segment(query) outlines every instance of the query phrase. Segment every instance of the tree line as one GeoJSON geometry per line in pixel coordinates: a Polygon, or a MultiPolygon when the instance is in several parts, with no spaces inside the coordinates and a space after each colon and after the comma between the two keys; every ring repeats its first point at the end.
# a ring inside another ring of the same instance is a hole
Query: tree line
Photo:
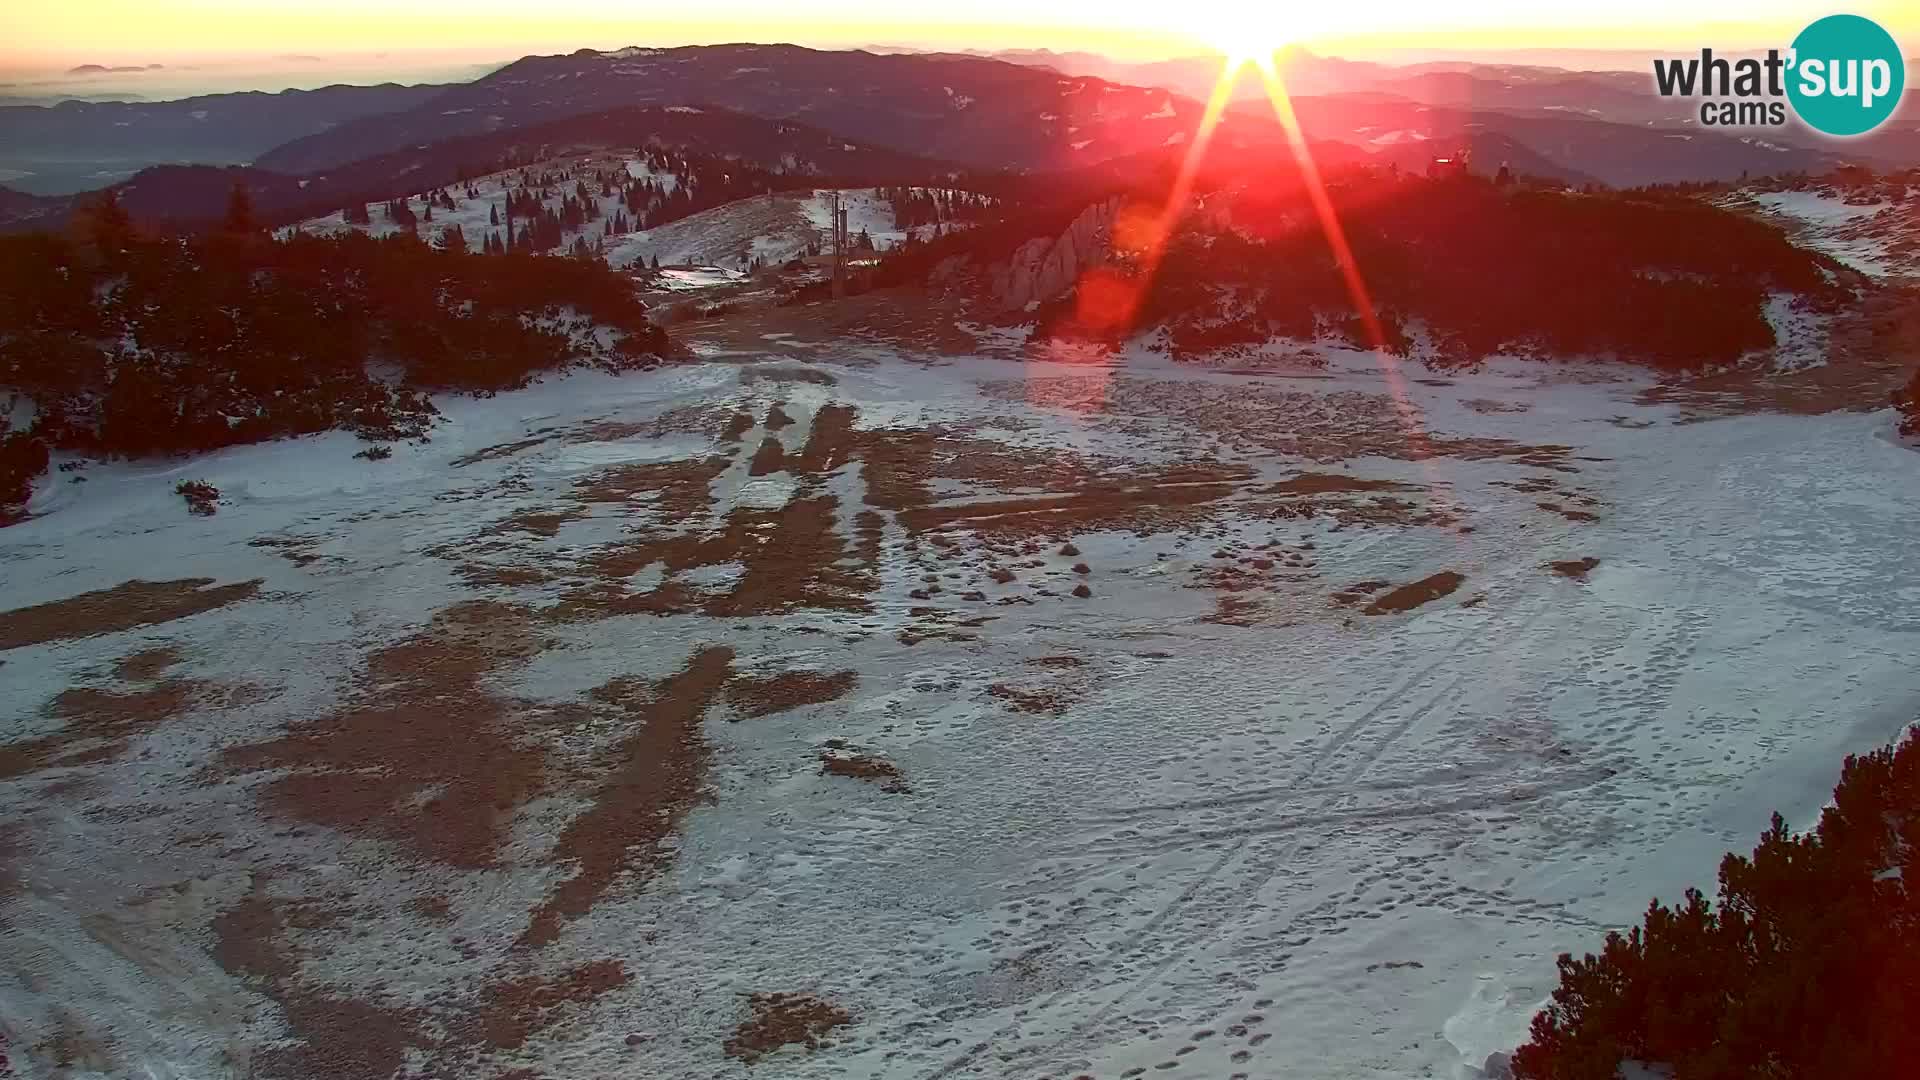
{"type": "MultiPolygon", "coordinates": [[[[490,199],[473,183],[487,174],[462,167],[456,185],[468,201],[488,200],[488,231],[480,236],[481,254],[565,252],[584,257],[597,256],[612,238],[655,228],[735,200],[794,186],[795,180],[734,159],[690,151],[655,147],[639,155],[646,172],[637,178],[624,169],[574,169],[503,164],[500,198],[490,199]]],[[[384,200],[380,210],[386,221],[411,232],[432,223],[435,205],[452,212],[460,205],[444,187],[384,200]]],[[[345,224],[367,227],[375,220],[366,202],[348,202],[339,212],[345,224]]]]}
{"type": "MultiPolygon", "coordinates": [[[[1470,363],[1490,354],[1613,357],[1675,371],[1729,364],[1776,342],[1765,312],[1770,292],[1807,296],[1817,310],[1836,310],[1854,296],[1837,262],[1796,247],[1774,226],[1671,193],[1542,190],[1465,177],[1430,180],[1359,169],[1327,185],[1350,250],[1336,253],[1304,198],[1278,198],[1265,205],[1236,202],[1226,209],[1233,227],[1182,229],[1169,238],[1150,275],[1137,274],[1140,300],[1127,326],[1097,329],[1108,337],[1160,326],[1177,358],[1280,337],[1311,339],[1325,334],[1373,348],[1346,274],[1347,259],[1357,269],[1389,351],[1409,354],[1421,327],[1439,363],[1470,363]]],[[[1083,334],[1071,302],[1055,304],[1041,333],[1083,334]]],[[[1116,270],[1124,277],[1134,265],[1123,255],[1116,270]]]]}
{"type": "Polygon", "coordinates": [[[1920,730],[1893,747],[1846,758],[1833,799],[1811,831],[1794,835],[1777,813],[1749,856],[1724,856],[1715,901],[1690,888],[1677,906],[1651,902],[1641,926],[1607,936],[1598,954],[1558,957],[1559,984],[1511,1062],[1520,1080],[1613,1080],[1624,1060],[1667,1067],[1676,1080],[1911,1077],[1920,1055],[1920,879],[1920,805],[1920,730]]]}
{"type": "Polygon", "coordinates": [[[665,332],[651,324],[631,280],[594,261],[547,258],[514,251],[489,260],[470,255],[463,243],[433,246],[409,232],[379,239],[360,233],[274,237],[254,222],[244,192],[236,192],[222,228],[201,236],[141,233],[110,196],[87,210],[67,234],[34,233],[0,236],[0,389],[25,395],[38,409],[30,429],[11,433],[0,457],[14,471],[40,463],[47,446],[110,455],[177,454],[340,427],[383,439],[419,434],[433,419],[429,389],[484,391],[522,386],[535,375],[585,362],[614,369],[655,365],[669,349],[665,332]],[[567,330],[570,318],[613,329],[611,347],[567,330]],[[386,378],[369,374],[376,363],[393,370],[386,378]]]}

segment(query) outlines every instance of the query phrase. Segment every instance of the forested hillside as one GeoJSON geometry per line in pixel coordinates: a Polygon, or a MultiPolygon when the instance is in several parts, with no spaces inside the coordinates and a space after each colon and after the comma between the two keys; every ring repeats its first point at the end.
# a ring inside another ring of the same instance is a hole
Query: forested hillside
{"type": "MultiPolygon", "coordinates": [[[[1794,246],[1778,228],[1674,193],[1594,193],[1532,188],[1467,177],[1436,181],[1373,169],[1347,171],[1329,184],[1329,196],[1390,349],[1444,363],[1468,362],[1499,352],[1548,356],[1617,358],[1677,371],[1730,363],[1776,342],[1768,305],[1776,296],[1813,311],[1834,311],[1853,295],[1850,276],[1832,259],[1794,246]]],[[[1174,233],[1156,262],[1141,252],[1119,251],[1113,274],[1138,296],[1117,326],[1072,297],[1041,313],[1041,332],[1113,340],[1116,334],[1161,328],[1175,357],[1285,338],[1310,339],[1325,334],[1371,345],[1339,259],[1306,198],[1252,187],[1208,199],[1209,219],[1174,233]]]]}
{"type": "Polygon", "coordinates": [[[1650,904],[1643,926],[1608,936],[1599,955],[1559,957],[1560,984],[1514,1061],[1516,1075],[1527,1080],[1613,1080],[1624,1059],[1671,1068],[1676,1080],[1745,1080],[1756,1077],[1889,1077],[1909,1075],[1920,1054],[1920,1037],[1911,1022],[1920,1006],[1920,906],[1909,878],[1920,852],[1920,737],[1911,734],[1898,746],[1847,759],[1832,801],[1813,830],[1796,836],[1776,813],[1750,858],[1728,854],[1720,865],[1717,903],[1690,889],[1680,905],[1650,904]]]}
{"type": "Polygon", "coordinates": [[[69,447],[102,454],[172,454],[342,427],[379,439],[418,434],[431,422],[433,407],[420,391],[435,389],[486,391],[523,385],[537,373],[585,363],[608,368],[644,367],[659,362],[668,348],[665,332],[649,324],[631,282],[594,261],[510,253],[481,260],[456,247],[434,248],[408,233],[380,240],[357,234],[275,240],[248,225],[244,200],[237,200],[230,226],[211,236],[141,235],[111,202],[91,210],[74,237],[44,233],[0,238],[0,390],[32,402],[32,422],[7,436],[14,470],[43,462],[41,447],[69,447]]]}

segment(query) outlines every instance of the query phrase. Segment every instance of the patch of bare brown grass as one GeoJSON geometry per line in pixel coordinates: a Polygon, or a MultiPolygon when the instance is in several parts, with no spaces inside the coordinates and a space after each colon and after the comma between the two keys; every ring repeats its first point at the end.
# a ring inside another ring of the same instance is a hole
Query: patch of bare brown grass
{"type": "Polygon", "coordinates": [[[1451,594],[1466,580],[1464,575],[1451,571],[1443,571],[1414,582],[1399,586],[1376,597],[1361,610],[1367,615],[1380,615],[1406,612],[1451,594]]]}
{"type": "Polygon", "coordinates": [[[216,587],[212,578],[190,578],[162,581],[131,580],[109,589],[99,590],[64,599],[0,613],[0,651],[55,641],[73,640],[169,622],[255,597],[263,583],[260,578],[216,587]]]}
{"type": "Polygon", "coordinates": [[[542,646],[526,609],[491,601],[470,601],[440,611],[425,630],[372,652],[348,702],[335,713],[296,724],[282,738],[227,750],[221,759],[229,770],[289,769],[264,787],[267,805],[280,816],[388,839],[435,861],[474,868],[491,864],[507,818],[538,787],[545,758],[542,748],[518,740],[515,705],[486,688],[485,677],[529,660],[542,646]]]}
{"type": "Polygon", "coordinates": [[[846,1010],[811,995],[796,993],[754,993],[749,1000],[751,1015],[739,1025],[722,1046],[726,1055],[752,1065],[769,1053],[789,1045],[801,1045],[811,1050],[820,1047],[823,1038],[835,1028],[851,1024],[854,1018],[846,1010]]]}
{"type": "Polygon", "coordinates": [[[133,689],[106,689],[95,687],[68,687],[46,705],[46,715],[61,722],[61,728],[46,735],[0,744],[0,779],[28,775],[48,769],[107,763],[120,757],[134,738],[203,705],[219,707],[258,698],[262,692],[253,686],[228,686],[209,681],[180,678],[159,679],[163,671],[181,661],[179,650],[169,645],[139,651],[118,660],[113,667],[116,677],[127,683],[142,684],[133,689]]]}
{"type": "Polygon", "coordinates": [[[736,673],[726,684],[725,697],[737,715],[743,717],[760,717],[805,706],[836,700],[851,692],[858,682],[857,672],[847,670],[834,673],[806,671],[787,672],[763,678],[736,673]]]}
{"type": "Polygon", "coordinates": [[[1556,561],[1549,564],[1550,569],[1561,575],[1577,581],[1586,581],[1588,573],[1599,565],[1600,560],[1593,557],[1584,557],[1577,560],[1556,561]]]}
{"type": "Polygon", "coordinates": [[[621,744],[588,809],[562,829],[553,857],[576,866],[573,875],[560,883],[534,912],[519,943],[539,948],[555,940],[566,923],[587,913],[620,873],[630,866],[651,870],[666,857],[658,848],[698,799],[711,752],[700,727],[707,707],[731,676],[732,649],[713,645],[697,651],[681,671],[660,682],[633,710],[639,728],[621,744]]]}
{"type": "Polygon", "coordinates": [[[601,960],[578,965],[554,977],[530,975],[493,982],[481,990],[479,1007],[466,1014],[456,1029],[468,1042],[482,1042],[494,1048],[510,1050],[523,1047],[530,1037],[564,1019],[570,1011],[631,981],[621,960],[601,960]]]}

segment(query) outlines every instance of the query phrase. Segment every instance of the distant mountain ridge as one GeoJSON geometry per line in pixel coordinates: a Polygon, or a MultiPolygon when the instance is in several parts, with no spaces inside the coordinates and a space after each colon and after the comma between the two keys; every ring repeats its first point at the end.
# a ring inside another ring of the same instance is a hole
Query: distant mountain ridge
{"type": "MultiPolygon", "coordinates": [[[[277,224],[335,212],[349,203],[375,202],[456,185],[461,179],[510,165],[606,148],[666,146],[732,160],[770,173],[794,177],[794,183],[848,181],[864,184],[925,183],[953,175],[959,167],[857,142],[811,126],[698,106],[630,107],[562,119],[537,126],[454,138],[380,154],[302,177],[253,166],[167,165],[147,168],[112,189],[134,221],[190,225],[219,219],[236,184],[248,191],[258,217],[277,224]]],[[[0,188],[0,228],[40,228],[61,222],[80,203],[95,197],[93,193],[62,197],[37,197],[0,188]]]]}
{"type": "Polygon", "coordinates": [[[521,126],[626,104],[659,105],[706,103],[754,115],[798,121],[908,153],[979,167],[1025,169],[1059,168],[1150,148],[1193,128],[1201,106],[1163,89],[1120,85],[982,58],[960,56],[828,52],[787,45],[721,45],[660,49],[629,49],[528,57],[400,113],[362,120],[291,142],[259,158],[259,166],[305,174],[373,153],[454,136],[521,126]]]}
{"type": "Polygon", "coordinates": [[[52,106],[0,106],[0,168],[30,174],[12,182],[18,188],[43,194],[57,194],[102,186],[96,174],[123,175],[147,165],[163,163],[241,164],[292,138],[323,131],[371,115],[405,110],[434,97],[447,88],[436,85],[404,86],[390,83],[373,86],[336,85],[314,90],[217,94],[160,102],[108,102],[68,101],[52,106]]]}
{"type": "MultiPolygon", "coordinates": [[[[690,140],[727,128],[726,151],[771,167],[746,137],[790,149],[779,129],[742,127],[744,117],[805,126],[816,158],[828,162],[833,137],[857,151],[855,174],[868,183],[930,167],[1052,174],[1185,152],[1203,108],[1182,86],[1207,94],[1222,70],[1220,57],[1194,57],[1134,65],[1087,53],[1014,52],[1000,58],[955,53],[824,51],[789,45],[717,45],[527,56],[470,83],[215,95],[158,103],[66,103],[58,106],[0,108],[0,173],[23,196],[101,188],[147,165],[187,162],[204,168],[147,176],[143,188],[178,193],[186,202],[163,217],[197,216],[212,169],[253,163],[238,176],[270,200],[292,178],[303,178],[308,199],[390,188],[404,181],[381,171],[414,152],[413,168],[442,168],[449,143],[500,136],[630,108],[655,110],[647,121],[690,140]],[[701,123],[669,123],[672,110],[710,109],[717,115],[701,123]],[[48,169],[69,169],[65,181],[49,184],[48,169]],[[1156,82],[1137,86],[1107,76],[1156,82]]],[[[1686,103],[1652,94],[1642,74],[1444,61],[1402,66],[1318,56],[1297,47],[1280,53],[1279,66],[1307,134],[1339,161],[1353,154],[1419,171],[1433,157],[1471,150],[1475,171],[1490,174],[1500,167],[1574,184],[1634,185],[1827,170],[1849,161],[1881,164],[1880,153],[1920,161],[1920,108],[1910,105],[1881,132],[1856,141],[1825,140],[1789,129],[1722,134],[1690,125],[1686,103]]],[[[1256,77],[1242,76],[1258,96],[1232,106],[1213,146],[1245,149],[1285,143],[1256,77]]],[[[17,222],[60,212],[63,202],[18,203],[5,214],[17,222]]],[[[518,143],[471,143],[458,152],[495,154],[518,143]]]]}
{"type": "Polygon", "coordinates": [[[82,75],[137,72],[163,70],[165,65],[155,63],[143,65],[120,65],[112,66],[96,64],[84,64],[69,68],[66,73],[70,75],[82,75]]]}
{"type": "MultiPolygon", "coordinates": [[[[1747,129],[1730,135],[1699,128],[1696,101],[1662,97],[1653,91],[1650,67],[1627,70],[1580,70],[1542,65],[1441,60],[1399,65],[1320,56],[1297,46],[1280,51],[1276,64],[1290,93],[1305,96],[1375,92],[1422,104],[1495,112],[1556,113],[1621,124],[1673,128],[1709,137],[1754,139],[1820,155],[1825,166],[1841,160],[1869,163],[1877,167],[1908,167],[1920,161],[1920,88],[1910,82],[1904,106],[1888,124],[1865,137],[1834,140],[1794,124],[1780,129],[1747,129]]],[[[1117,61],[1094,53],[1005,50],[984,54],[1071,75],[1089,75],[1127,83],[1162,87],[1200,100],[1210,94],[1225,62],[1219,56],[1196,56],[1146,62],[1117,61]]],[[[1259,79],[1244,74],[1234,95],[1241,100],[1262,98],[1265,90],[1259,79]]],[[[1543,147],[1534,148],[1575,169],[1584,167],[1543,147]]],[[[1909,60],[1910,72],[1920,72],[1920,60],[1909,60]]],[[[1742,165],[1719,178],[1734,179],[1742,165]]]]}

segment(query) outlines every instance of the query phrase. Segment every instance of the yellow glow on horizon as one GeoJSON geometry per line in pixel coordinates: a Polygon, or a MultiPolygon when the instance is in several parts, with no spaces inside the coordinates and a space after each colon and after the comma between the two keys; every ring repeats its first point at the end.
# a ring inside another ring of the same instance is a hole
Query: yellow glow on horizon
{"type": "Polygon", "coordinates": [[[1252,5],[1230,0],[1211,0],[1197,5],[1192,14],[1190,26],[1195,35],[1220,52],[1228,61],[1221,81],[1232,81],[1245,61],[1266,62],[1277,50],[1301,36],[1307,25],[1291,11],[1276,5],[1252,5]]]}
{"type": "MultiPolygon", "coordinates": [[[[1098,51],[1126,58],[1179,55],[1214,47],[1235,56],[1290,42],[1313,46],[1337,43],[1374,49],[1479,48],[1736,48],[1785,42],[1817,13],[1803,0],[1699,0],[1678,11],[1669,0],[1612,0],[1604,6],[1540,4],[1535,0],[1460,0],[1443,6],[1426,0],[1354,0],[1341,4],[1287,4],[1282,0],[1170,3],[1165,0],[975,0],[961,8],[922,9],[885,0],[833,0],[814,8],[780,0],[725,0],[667,9],[631,0],[348,0],[5,0],[0,3],[0,62],[48,61],[132,62],[141,58],[252,54],[485,50],[504,57],[588,47],[783,40],[832,47],[892,44],[942,48],[1041,47],[1098,51]]],[[[1847,9],[1879,21],[1912,52],[1920,52],[1920,6],[1905,0],[1862,0],[1847,9]]]]}

